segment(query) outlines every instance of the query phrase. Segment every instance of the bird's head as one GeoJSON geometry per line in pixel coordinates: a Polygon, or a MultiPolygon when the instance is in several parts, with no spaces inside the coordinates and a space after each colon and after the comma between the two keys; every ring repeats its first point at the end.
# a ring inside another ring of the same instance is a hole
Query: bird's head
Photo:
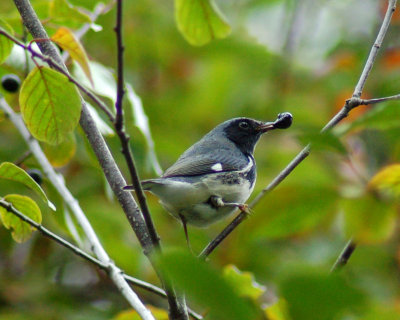
{"type": "Polygon", "coordinates": [[[243,152],[252,154],[254,150],[255,146],[262,134],[278,128],[282,129],[290,127],[292,121],[292,117],[290,113],[281,113],[274,122],[263,122],[258,120],[247,118],[236,118],[226,121],[216,128],[222,131],[227,138],[236,144],[239,149],[243,152]]]}

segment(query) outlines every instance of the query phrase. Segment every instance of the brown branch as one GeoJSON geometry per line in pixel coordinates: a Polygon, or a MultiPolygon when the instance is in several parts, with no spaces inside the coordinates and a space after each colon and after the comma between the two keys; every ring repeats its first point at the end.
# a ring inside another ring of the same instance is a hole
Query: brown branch
{"type": "Polygon", "coordinates": [[[124,57],[123,53],[125,49],[123,43],[122,26],[123,0],[117,0],[116,21],[116,26],[113,28],[116,34],[117,42],[117,95],[115,104],[116,114],[114,125],[116,131],[121,143],[122,148],[122,152],[125,158],[131,177],[132,184],[134,185],[135,190],[142,213],[152,241],[155,248],[160,249],[160,240],[151,217],[144,192],[141,185],[139,176],[131,150],[129,143],[129,138],[124,129],[123,98],[125,94],[124,71],[124,57]]]}

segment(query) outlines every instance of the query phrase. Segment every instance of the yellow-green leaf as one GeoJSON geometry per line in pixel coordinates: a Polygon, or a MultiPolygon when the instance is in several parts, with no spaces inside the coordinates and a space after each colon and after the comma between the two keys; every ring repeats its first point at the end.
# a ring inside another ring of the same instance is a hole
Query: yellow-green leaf
{"type": "Polygon", "coordinates": [[[278,301],[264,310],[268,320],[292,320],[289,314],[287,302],[283,299],[279,299],[278,301]]]}
{"type": "Polygon", "coordinates": [[[214,39],[224,38],[229,35],[231,28],[216,5],[213,0],[175,0],[175,16],[178,28],[181,33],[190,44],[198,46],[204,45],[214,39]]]}
{"type": "Polygon", "coordinates": [[[388,195],[393,196],[398,200],[400,197],[400,164],[392,164],[394,165],[389,165],[385,167],[373,176],[368,185],[369,189],[378,191],[388,195]]]}
{"type": "Polygon", "coordinates": [[[344,213],[344,230],[347,237],[352,237],[356,243],[379,243],[388,239],[393,233],[395,229],[397,212],[393,203],[387,203],[378,199],[372,195],[365,195],[361,197],[349,199],[343,199],[341,202],[341,206],[344,213]]]}
{"type": "Polygon", "coordinates": [[[70,54],[71,58],[75,60],[81,67],[93,86],[93,81],[91,75],[88,58],[85,50],[78,38],[77,39],[72,31],[65,27],[60,27],[56,32],[51,38],[54,42],[58,44],[61,48],[65,50],[70,54]]]}
{"type": "MultiPolygon", "coordinates": [[[[3,35],[0,35],[0,64],[4,62],[8,57],[11,52],[14,43],[3,35]]],[[[0,29],[2,29],[6,32],[12,35],[14,34],[13,30],[10,25],[5,22],[4,20],[0,19],[0,29]]]]}
{"type": "MultiPolygon", "coordinates": [[[[31,234],[34,229],[28,223],[24,222],[18,217],[4,208],[0,206],[0,215],[3,225],[8,229],[12,229],[12,235],[13,239],[17,242],[23,242],[29,239],[31,234]]],[[[40,209],[36,203],[29,197],[15,194],[5,195],[4,200],[12,204],[15,209],[16,209],[36,222],[40,224],[42,220],[42,217],[40,209]]]]}
{"type": "Polygon", "coordinates": [[[5,179],[14,181],[19,182],[23,184],[38,194],[48,205],[51,209],[56,210],[55,206],[50,201],[43,190],[27,172],[12,163],[8,162],[3,162],[0,166],[0,179],[5,179]]]}
{"type": "Polygon", "coordinates": [[[248,272],[243,272],[239,270],[233,265],[229,265],[224,268],[223,275],[226,280],[231,283],[231,284],[240,296],[249,298],[255,301],[265,292],[266,288],[255,281],[252,273],[248,272]]]}
{"type": "Polygon", "coordinates": [[[44,151],[47,157],[51,164],[55,167],[61,167],[66,165],[72,158],[75,154],[76,150],[76,139],[73,132],[67,135],[63,142],[57,145],[53,145],[47,144],[44,145],[44,151]]]}
{"type": "Polygon", "coordinates": [[[19,98],[22,116],[29,130],[36,139],[52,144],[59,144],[64,140],[68,133],[72,132],[78,123],[80,117],[81,107],[80,97],[76,88],[63,74],[46,67],[35,67],[25,80],[22,85],[19,98]]]}

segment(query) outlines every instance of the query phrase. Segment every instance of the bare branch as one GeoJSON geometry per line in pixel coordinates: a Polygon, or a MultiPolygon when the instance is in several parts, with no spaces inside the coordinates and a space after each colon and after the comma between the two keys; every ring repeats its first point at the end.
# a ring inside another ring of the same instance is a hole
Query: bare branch
{"type": "Polygon", "coordinates": [[[31,219],[18,210],[12,206],[12,204],[0,198],[0,206],[4,208],[9,212],[17,216],[18,218],[27,223],[36,229],[42,234],[46,237],[51,239],[70,250],[75,254],[96,265],[102,269],[106,271],[108,267],[106,263],[104,263],[90,255],[85,252],[79,248],[73,245],[69,242],[52,232],[47,229],[40,224],[31,219]]]}
{"type": "MultiPolygon", "coordinates": [[[[361,94],[380,47],[386,34],[392,16],[396,6],[396,0],[389,0],[387,11],[376,39],[373,45],[363,71],[357,84],[351,99],[347,100],[345,104],[339,112],[322,128],[321,133],[328,131],[335,126],[342,120],[347,117],[348,113],[354,108],[368,101],[360,99],[361,94]]],[[[309,155],[310,149],[310,145],[307,145],[276,177],[271,183],[258,194],[252,202],[250,206],[251,207],[255,206],[264,196],[275,188],[309,155]]],[[[214,239],[207,245],[200,255],[201,258],[205,258],[231,233],[244,219],[246,215],[241,211],[236,218],[214,239]]],[[[396,95],[392,97],[389,97],[385,100],[391,100],[398,99],[396,95]]]]}
{"type": "Polygon", "coordinates": [[[388,0],[388,5],[385,16],[378,34],[376,39],[372,47],[366,63],[363,70],[358,82],[353,93],[353,97],[360,98],[365,85],[367,79],[375,61],[378,52],[381,47],[387,31],[389,27],[391,19],[396,7],[397,0],[388,0]]]}
{"type": "Polygon", "coordinates": [[[117,94],[115,106],[116,110],[115,128],[118,131],[122,130],[123,126],[123,109],[122,105],[125,92],[124,85],[124,74],[123,70],[124,64],[124,57],[123,53],[125,49],[123,44],[122,25],[122,10],[123,0],[117,0],[116,21],[116,26],[113,28],[116,34],[117,44],[117,94]]]}
{"type": "Polygon", "coordinates": [[[366,105],[375,104],[388,101],[396,100],[400,100],[400,94],[395,95],[386,97],[370,99],[360,99],[360,105],[366,105]]]}
{"type": "Polygon", "coordinates": [[[356,248],[356,243],[351,239],[350,239],[341,253],[334,264],[331,269],[331,272],[338,271],[338,270],[346,265],[352,254],[356,248]]]}
{"type": "Polygon", "coordinates": [[[151,217],[144,192],[141,185],[139,176],[129,144],[129,137],[124,130],[124,125],[123,98],[125,94],[124,72],[123,74],[124,66],[124,57],[123,53],[125,49],[123,44],[122,25],[123,0],[117,0],[116,23],[114,30],[116,34],[117,42],[117,60],[118,64],[117,71],[117,96],[115,105],[116,111],[116,116],[114,126],[122,146],[122,152],[125,158],[131,176],[132,184],[134,185],[139,204],[154,247],[160,250],[160,240],[151,217]]]}

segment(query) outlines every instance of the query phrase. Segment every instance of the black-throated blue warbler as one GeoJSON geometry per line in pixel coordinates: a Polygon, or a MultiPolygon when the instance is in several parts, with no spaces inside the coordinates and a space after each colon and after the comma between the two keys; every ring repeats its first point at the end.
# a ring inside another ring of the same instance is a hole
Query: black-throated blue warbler
{"type": "MultiPolygon", "coordinates": [[[[221,219],[232,213],[237,208],[243,211],[249,211],[245,203],[253,190],[256,179],[256,165],[253,155],[255,147],[261,135],[271,130],[288,128],[292,122],[292,115],[286,112],[278,115],[277,121],[271,122],[264,122],[248,118],[235,118],[224,122],[216,127],[182,154],[179,158],[161,177],[142,181],[143,189],[149,191],[158,197],[162,206],[176,218],[182,221],[188,241],[186,223],[200,227],[204,227],[221,219]]],[[[124,190],[132,190],[134,186],[125,186],[124,190]]]]}

